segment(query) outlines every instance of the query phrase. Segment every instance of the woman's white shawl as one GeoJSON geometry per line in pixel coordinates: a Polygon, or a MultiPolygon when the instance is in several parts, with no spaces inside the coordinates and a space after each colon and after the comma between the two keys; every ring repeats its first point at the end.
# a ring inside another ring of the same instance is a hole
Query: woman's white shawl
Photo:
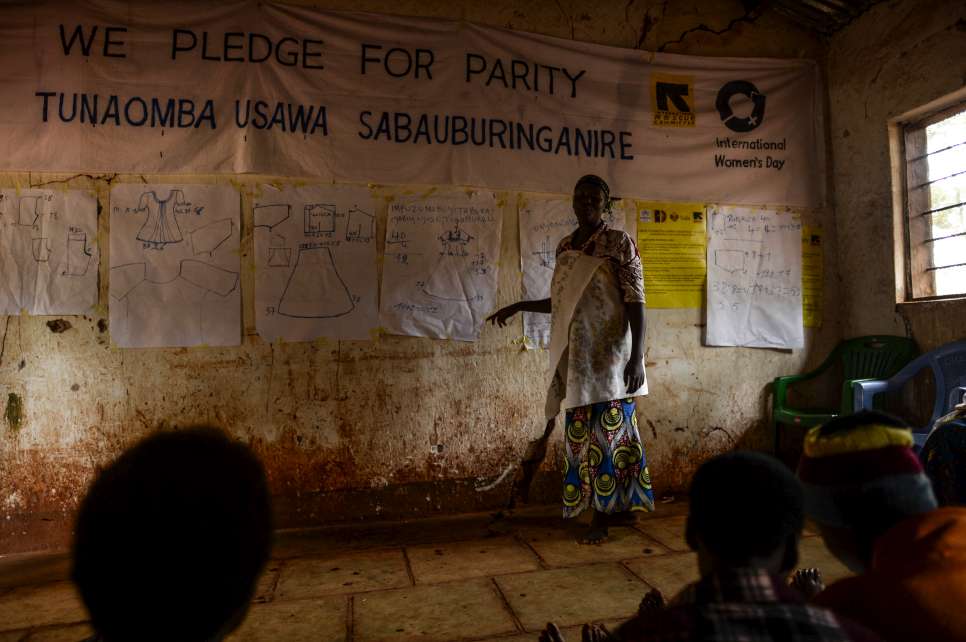
{"type": "Polygon", "coordinates": [[[551,287],[550,379],[545,409],[547,421],[554,418],[562,408],[573,408],[600,402],[643,395],[648,393],[646,378],[640,390],[627,392],[623,374],[631,354],[632,338],[615,272],[607,260],[571,250],[557,256],[551,287]]]}

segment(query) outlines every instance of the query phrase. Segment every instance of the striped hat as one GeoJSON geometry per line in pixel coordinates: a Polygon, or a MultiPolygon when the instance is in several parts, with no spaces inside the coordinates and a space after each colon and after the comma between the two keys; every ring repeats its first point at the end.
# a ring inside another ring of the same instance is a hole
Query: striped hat
{"type": "Polygon", "coordinates": [[[839,418],[808,431],[804,443],[804,451],[799,464],[798,475],[805,488],[805,513],[818,523],[830,526],[852,528],[861,522],[875,522],[877,526],[885,527],[905,517],[922,513],[936,508],[937,504],[931,485],[917,456],[912,449],[913,441],[911,432],[901,420],[881,412],[870,411],[839,418]]]}

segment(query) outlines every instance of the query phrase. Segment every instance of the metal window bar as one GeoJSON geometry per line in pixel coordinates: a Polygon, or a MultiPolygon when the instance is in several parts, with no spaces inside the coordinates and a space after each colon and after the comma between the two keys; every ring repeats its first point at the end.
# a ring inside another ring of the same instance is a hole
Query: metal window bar
{"type": "Polygon", "coordinates": [[[952,209],[966,205],[966,201],[950,205],[925,211],[917,214],[916,217],[921,217],[933,214],[952,209]]]}
{"type": "Polygon", "coordinates": [[[923,241],[923,244],[931,243],[952,238],[966,236],[966,232],[961,232],[944,236],[928,238],[923,241]]]}
{"type": "Polygon", "coordinates": [[[966,169],[965,169],[958,172],[936,179],[925,182],[915,186],[910,189],[919,189],[935,183],[965,174],[966,174],[966,169]]]}
{"type": "Polygon", "coordinates": [[[931,152],[907,159],[906,163],[909,163],[921,160],[933,155],[964,145],[966,145],[966,140],[931,152]]]}
{"type": "Polygon", "coordinates": [[[960,263],[956,264],[952,264],[943,266],[938,266],[926,268],[925,271],[928,272],[946,269],[950,268],[961,267],[966,266],[966,263],[960,263]]]}

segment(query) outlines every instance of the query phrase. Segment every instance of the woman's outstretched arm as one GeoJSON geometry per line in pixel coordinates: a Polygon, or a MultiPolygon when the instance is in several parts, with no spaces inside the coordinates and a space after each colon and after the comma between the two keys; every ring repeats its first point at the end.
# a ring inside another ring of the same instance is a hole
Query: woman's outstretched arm
{"type": "Polygon", "coordinates": [[[504,327],[509,319],[518,312],[551,313],[551,298],[529,301],[521,301],[502,308],[487,318],[489,322],[504,327]]]}

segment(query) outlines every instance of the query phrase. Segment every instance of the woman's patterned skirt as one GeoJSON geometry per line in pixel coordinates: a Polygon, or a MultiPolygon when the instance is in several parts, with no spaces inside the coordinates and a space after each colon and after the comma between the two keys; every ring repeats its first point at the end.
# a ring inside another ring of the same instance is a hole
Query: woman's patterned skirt
{"type": "Polygon", "coordinates": [[[563,489],[564,517],[575,517],[588,507],[607,514],[631,511],[654,511],[654,501],[650,476],[647,468],[644,449],[638,430],[635,399],[622,399],[567,409],[565,419],[565,437],[566,451],[563,489]]]}

